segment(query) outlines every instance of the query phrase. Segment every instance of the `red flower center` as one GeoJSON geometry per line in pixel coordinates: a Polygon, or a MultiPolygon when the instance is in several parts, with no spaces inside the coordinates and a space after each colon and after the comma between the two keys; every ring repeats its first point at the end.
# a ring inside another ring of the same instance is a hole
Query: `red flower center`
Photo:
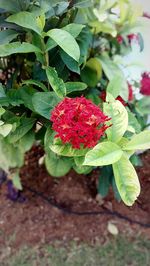
{"type": "Polygon", "coordinates": [[[57,132],[56,137],[59,137],[63,143],[70,143],[74,149],[75,148],[80,149],[81,147],[88,148],[94,147],[98,142],[100,138],[104,133],[108,127],[105,123],[106,121],[110,120],[100,109],[99,107],[92,103],[92,101],[87,99],[83,97],[78,97],[74,98],[66,98],[59,103],[54,109],[51,116],[50,120],[53,122],[52,129],[57,132]]]}

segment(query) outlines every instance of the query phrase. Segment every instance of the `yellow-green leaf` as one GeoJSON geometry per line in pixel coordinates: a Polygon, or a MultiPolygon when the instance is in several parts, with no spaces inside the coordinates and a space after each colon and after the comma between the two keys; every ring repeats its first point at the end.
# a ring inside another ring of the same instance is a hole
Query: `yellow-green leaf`
{"type": "Polygon", "coordinates": [[[127,111],[123,105],[120,101],[116,100],[116,101],[109,103],[104,103],[104,112],[107,116],[111,118],[111,119],[108,123],[108,124],[112,124],[111,127],[108,128],[106,132],[108,139],[113,142],[117,142],[116,143],[120,141],[127,129],[128,125],[128,115],[127,111]]]}
{"type": "Polygon", "coordinates": [[[113,169],[116,185],[120,195],[124,203],[129,206],[132,206],[139,195],[140,193],[140,184],[135,170],[133,166],[125,154],[123,154],[119,161],[113,164],[113,169]]]}
{"type": "Polygon", "coordinates": [[[83,165],[97,166],[101,166],[108,165],[112,164],[118,161],[121,157],[123,153],[123,152],[120,147],[116,144],[109,141],[105,142],[103,142],[98,144],[91,150],[86,154],[85,159],[83,165]]]}

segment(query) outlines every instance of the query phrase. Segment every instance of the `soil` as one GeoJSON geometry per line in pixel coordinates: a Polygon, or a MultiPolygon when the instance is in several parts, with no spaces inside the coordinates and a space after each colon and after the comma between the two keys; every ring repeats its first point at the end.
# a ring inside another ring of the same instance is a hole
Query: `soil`
{"type": "MultiPolygon", "coordinates": [[[[57,208],[52,206],[41,198],[24,188],[23,193],[26,199],[24,202],[13,202],[6,197],[7,189],[6,184],[2,184],[0,191],[0,248],[7,246],[17,249],[21,246],[28,245],[33,245],[51,243],[57,240],[65,242],[70,241],[84,242],[92,244],[99,242],[104,243],[109,234],[107,227],[109,222],[115,224],[120,232],[126,234],[133,236],[143,234],[150,239],[150,228],[144,228],[138,225],[121,220],[114,216],[103,215],[95,216],[79,216],[66,214],[57,208]]],[[[98,176],[98,172],[94,171],[90,174],[86,176],[82,175],[78,175],[73,171],[59,179],[55,179],[48,175],[43,165],[39,167],[38,162],[43,153],[40,147],[34,147],[26,156],[25,165],[21,170],[21,177],[24,186],[27,186],[41,192],[46,196],[50,197],[53,201],[64,208],[82,212],[85,211],[101,211],[105,209],[118,212],[128,217],[144,223],[150,223],[150,152],[145,153],[141,156],[143,163],[142,167],[137,168],[137,170],[141,185],[141,193],[138,200],[133,207],[127,207],[121,201],[120,203],[115,200],[111,191],[108,197],[102,200],[96,194],[96,185],[98,176]]]]}

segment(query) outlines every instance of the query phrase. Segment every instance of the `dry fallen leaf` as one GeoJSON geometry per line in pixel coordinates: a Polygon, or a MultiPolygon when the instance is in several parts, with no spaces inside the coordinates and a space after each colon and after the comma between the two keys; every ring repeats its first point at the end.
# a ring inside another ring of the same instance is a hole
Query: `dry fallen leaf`
{"type": "Polygon", "coordinates": [[[110,222],[108,222],[108,224],[107,228],[110,234],[111,233],[113,235],[118,235],[119,232],[117,226],[110,222]]]}

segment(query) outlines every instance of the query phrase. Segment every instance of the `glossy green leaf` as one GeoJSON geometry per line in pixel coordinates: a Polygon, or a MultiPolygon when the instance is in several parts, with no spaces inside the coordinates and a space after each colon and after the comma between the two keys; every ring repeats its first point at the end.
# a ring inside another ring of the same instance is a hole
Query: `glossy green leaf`
{"type": "Polygon", "coordinates": [[[133,136],[129,142],[125,145],[124,145],[123,149],[126,150],[139,150],[150,149],[150,131],[148,130],[146,130],[138,134],[133,136]]]}
{"type": "Polygon", "coordinates": [[[103,110],[106,115],[112,119],[107,123],[111,125],[112,126],[108,128],[106,132],[108,139],[113,142],[114,142],[118,143],[123,136],[127,129],[128,125],[128,115],[127,111],[120,101],[116,100],[115,102],[109,103],[104,103],[104,107],[103,110]]]}
{"type": "Polygon", "coordinates": [[[37,113],[46,118],[49,120],[50,118],[51,112],[55,106],[56,105],[57,105],[60,100],[54,92],[38,92],[34,94],[32,98],[32,101],[34,109],[37,113]]]}
{"type": "Polygon", "coordinates": [[[140,184],[135,170],[133,166],[128,159],[124,154],[119,161],[113,164],[113,169],[116,185],[118,189],[120,195],[124,203],[128,206],[132,206],[139,195],[140,193],[140,184]]]}
{"type": "Polygon", "coordinates": [[[69,24],[62,28],[64,30],[68,32],[75,38],[77,37],[85,26],[85,25],[74,23],[70,23],[72,24],[69,24]]]}
{"type": "Polygon", "coordinates": [[[87,87],[87,85],[85,83],[81,82],[69,82],[65,83],[67,94],[77,91],[82,91],[86,89],[87,87]]]}
{"type": "Polygon", "coordinates": [[[0,56],[3,57],[8,56],[12,54],[21,53],[33,53],[31,52],[37,53],[35,52],[40,53],[42,53],[40,49],[37,47],[29,43],[23,42],[24,43],[18,42],[14,42],[12,43],[1,45],[0,46],[0,56]]]}
{"type": "Polygon", "coordinates": [[[80,70],[79,63],[76,61],[66,53],[62,50],[61,49],[60,54],[61,58],[64,63],[67,67],[67,68],[73,72],[80,74],[80,70]]]}
{"type": "Polygon", "coordinates": [[[108,141],[107,142],[103,142],[98,144],[91,150],[85,155],[85,159],[83,165],[97,166],[101,166],[108,165],[112,164],[118,161],[121,157],[123,153],[123,152],[120,147],[116,144],[112,142],[108,141]]]}
{"type": "Polygon", "coordinates": [[[36,18],[34,14],[26,11],[22,11],[12,15],[7,18],[7,22],[14,23],[22,27],[30,29],[34,31],[39,34],[41,34],[41,30],[37,23],[36,18]]]}
{"type": "Polygon", "coordinates": [[[46,74],[49,82],[51,86],[57,95],[58,97],[62,98],[66,96],[66,89],[65,84],[62,79],[59,78],[57,73],[55,69],[51,67],[47,67],[46,70],[46,74]]]}
{"type": "Polygon", "coordinates": [[[75,60],[78,62],[80,57],[80,52],[79,47],[76,41],[72,35],[66,31],[61,29],[53,29],[47,32],[47,36],[48,36],[57,43],[57,45],[61,47],[65,52],[75,60]]]}

